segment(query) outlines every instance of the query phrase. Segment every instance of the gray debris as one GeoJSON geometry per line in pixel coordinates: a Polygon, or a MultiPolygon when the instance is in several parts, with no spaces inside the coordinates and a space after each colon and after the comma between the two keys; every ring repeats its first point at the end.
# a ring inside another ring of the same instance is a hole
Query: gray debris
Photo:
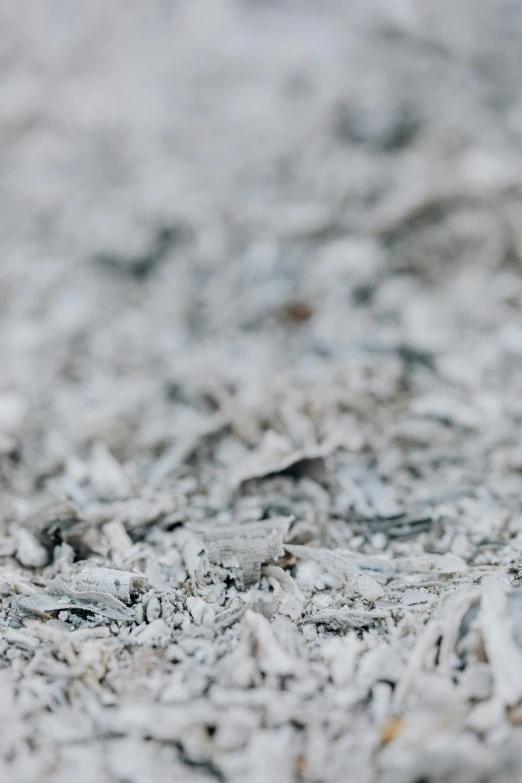
{"type": "Polygon", "coordinates": [[[114,596],[126,603],[134,603],[141,594],[145,593],[148,588],[147,578],[141,574],[109,568],[97,567],[91,567],[81,571],[74,577],[73,584],[77,591],[84,592],[100,591],[114,596]]]}
{"type": "Polygon", "coordinates": [[[15,783],[419,783],[520,783],[522,767],[522,203],[522,3],[511,0],[330,0],[326,2],[221,0],[47,2],[1,3],[0,76],[0,780],[15,783]]]}
{"type": "Polygon", "coordinates": [[[247,586],[260,580],[261,565],[284,555],[283,538],[289,527],[292,518],[282,518],[269,519],[258,523],[247,523],[240,525],[215,526],[210,529],[206,528],[199,531],[205,547],[210,562],[216,565],[221,565],[229,571],[242,587],[247,586]]]}
{"type": "Polygon", "coordinates": [[[484,581],[484,586],[481,602],[481,610],[479,616],[479,625],[495,685],[494,693],[504,706],[515,706],[522,700],[522,652],[519,648],[513,636],[513,626],[507,611],[506,594],[501,585],[493,576],[484,581]]]}
{"type": "Polygon", "coordinates": [[[34,535],[38,537],[41,542],[46,548],[51,549],[62,540],[69,541],[77,541],[86,527],[79,515],[78,510],[69,500],[59,500],[49,504],[30,515],[23,521],[23,525],[34,535]]]}
{"type": "Polygon", "coordinates": [[[305,599],[301,591],[293,578],[288,573],[278,566],[269,565],[263,567],[262,572],[268,579],[275,592],[280,595],[280,602],[278,611],[292,620],[296,621],[302,616],[305,599]]]}
{"type": "Polygon", "coordinates": [[[317,480],[325,479],[325,457],[333,451],[339,444],[338,440],[318,445],[309,446],[300,450],[288,453],[289,445],[285,439],[272,433],[267,433],[258,451],[231,469],[229,480],[231,491],[237,491],[243,483],[259,478],[267,477],[285,473],[297,477],[307,476],[317,480]]]}
{"type": "Polygon", "coordinates": [[[21,527],[16,533],[15,538],[15,556],[23,566],[37,568],[46,565],[48,561],[48,552],[41,544],[32,532],[21,527]]]}
{"type": "Polygon", "coordinates": [[[285,549],[299,558],[309,558],[321,565],[355,595],[359,595],[370,601],[375,601],[384,595],[383,589],[373,578],[357,569],[349,560],[335,552],[316,547],[307,547],[291,545],[285,545],[285,549]]]}
{"type": "Polygon", "coordinates": [[[134,612],[109,593],[93,590],[75,589],[65,584],[62,579],[57,577],[48,584],[44,592],[19,599],[15,601],[15,612],[29,615],[33,614],[38,615],[60,612],[72,609],[86,611],[112,620],[132,622],[134,618],[134,612]]]}

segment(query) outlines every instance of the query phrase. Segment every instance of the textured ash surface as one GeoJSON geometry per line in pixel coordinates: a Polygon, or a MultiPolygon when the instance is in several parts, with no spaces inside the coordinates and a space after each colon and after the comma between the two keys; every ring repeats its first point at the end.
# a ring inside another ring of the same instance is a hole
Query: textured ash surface
{"type": "Polygon", "coordinates": [[[106,2],[6,2],[0,8],[0,777],[13,783],[164,783],[342,783],[514,783],[520,779],[522,707],[522,444],[522,97],[522,5],[508,0],[398,0],[106,2]]]}

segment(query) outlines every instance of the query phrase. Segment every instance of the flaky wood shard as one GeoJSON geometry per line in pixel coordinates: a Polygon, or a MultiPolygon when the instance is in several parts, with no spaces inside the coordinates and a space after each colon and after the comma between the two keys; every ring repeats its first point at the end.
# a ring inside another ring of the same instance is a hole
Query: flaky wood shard
{"type": "Polygon", "coordinates": [[[62,579],[57,577],[48,584],[45,590],[41,593],[16,599],[18,614],[22,616],[35,616],[39,617],[64,610],[86,610],[110,619],[118,621],[133,621],[135,616],[133,610],[109,593],[93,590],[76,590],[65,583],[62,579]]]}
{"type": "Polygon", "coordinates": [[[279,453],[275,448],[273,452],[263,453],[254,452],[250,457],[232,469],[229,476],[229,487],[231,492],[235,492],[245,483],[252,480],[287,472],[298,477],[306,476],[319,480],[325,477],[325,458],[337,449],[341,439],[333,438],[325,443],[312,445],[286,453],[279,453]]]}
{"type": "Polygon", "coordinates": [[[83,594],[93,591],[98,591],[109,594],[126,603],[130,603],[138,598],[149,586],[148,580],[143,574],[111,568],[92,566],[79,572],[75,579],[75,588],[83,594]]]}
{"type": "Polygon", "coordinates": [[[208,558],[212,564],[222,566],[229,569],[236,580],[242,585],[249,585],[259,580],[261,573],[261,565],[284,556],[283,537],[287,533],[292,517],[280,517],[259,522],[234,525],[215,525],[211,527],[200,528],[196,531],[203,541],[208,558]]]}

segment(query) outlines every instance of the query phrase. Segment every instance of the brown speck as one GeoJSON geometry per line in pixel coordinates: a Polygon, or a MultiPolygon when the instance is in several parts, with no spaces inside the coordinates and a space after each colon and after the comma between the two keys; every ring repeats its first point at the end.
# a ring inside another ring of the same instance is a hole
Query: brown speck
{"type": "Polygon", "coordinates": [[[301,775],[305,774],[308,770],[309,766],[309,761],[308,757],[304,754],[299,754],[295,760],[295,771],[297,775],[301,775]]]}
{"type": "Polygon", "coordinates": [[[310,303],[304,300],[296,300],[286,304],[281,313],[281,319],[287,322],[299,324],[308,321],[314,313],[314,309],[310,303]]]}
{"type": "Polygon", "coordinates": [[[403,734],[406,728],[406,719],[401,716],[396,716],[388,719],[384,724],[381,731],[381,744],[384,746],[393,741],[403,734]]]}

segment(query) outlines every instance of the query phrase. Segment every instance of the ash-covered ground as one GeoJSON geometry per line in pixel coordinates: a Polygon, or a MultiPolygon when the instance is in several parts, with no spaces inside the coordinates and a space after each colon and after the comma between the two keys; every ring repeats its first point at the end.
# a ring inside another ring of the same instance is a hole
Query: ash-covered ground
{"type": "Polygon", "coordinates": [[[518,783],[522,774],[522,246],[522,3],[511,0],[221,0],[48,2],[5,0],[0,9],[0,777],[10,783],[456,783],[518,783]]]}

